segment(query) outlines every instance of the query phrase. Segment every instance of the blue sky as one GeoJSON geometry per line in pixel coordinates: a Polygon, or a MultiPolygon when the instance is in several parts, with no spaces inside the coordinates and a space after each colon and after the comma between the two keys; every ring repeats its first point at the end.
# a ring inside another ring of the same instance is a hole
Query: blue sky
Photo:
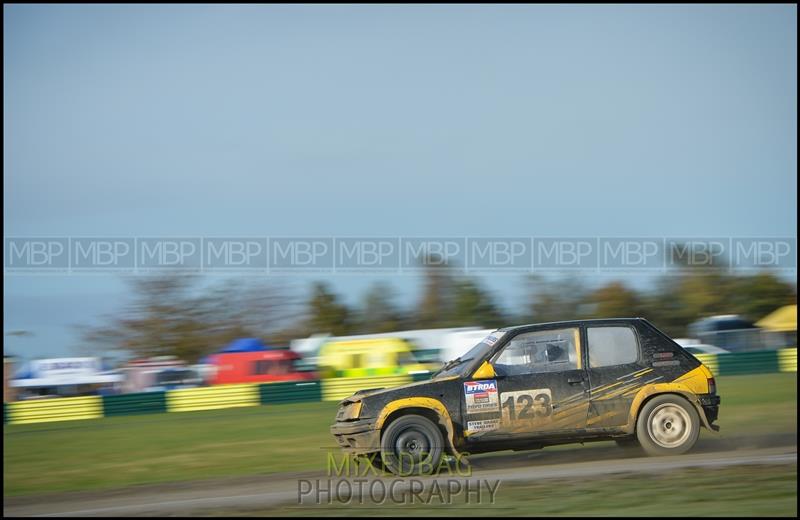
{"type": "MultiPolygon", "coordinates": [[[[411,6],[211,6],[12,6],[4,6],[4,235],[41,235],[481,236],[796,236],[797,180],[797,11],[794,5],[634,6],[411,6]]],[[[4,276],[4,330],[32,329],[32,338],[6,338],[6,349],[22,356],[63,354],[80,341],[71,326],[120,307],[126,296],[125,285],[115,276],[25,276],[4,276]]],[[[390,280],[404,302],[411,302],[419,286],[415,277],[333,276],[328,279],[352,303],[376,279],[390,280]]],[[[482,279],[504,305],[517,305],[522,297],[518,278],[500,274],[482,279]]],[[[303,288],[311,276],[286,281],[303,288]]]]}

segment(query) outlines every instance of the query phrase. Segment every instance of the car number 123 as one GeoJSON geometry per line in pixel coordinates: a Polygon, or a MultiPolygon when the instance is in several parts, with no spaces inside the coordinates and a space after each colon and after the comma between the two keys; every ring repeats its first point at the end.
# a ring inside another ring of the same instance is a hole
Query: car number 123
{"type": "Polygon", "coordinates": [[[503,423],[509,424],[519,421],[530,421],[552,416],[552,402],[550,389],[533,389],[501,393],[500,400],[503,423]]]}

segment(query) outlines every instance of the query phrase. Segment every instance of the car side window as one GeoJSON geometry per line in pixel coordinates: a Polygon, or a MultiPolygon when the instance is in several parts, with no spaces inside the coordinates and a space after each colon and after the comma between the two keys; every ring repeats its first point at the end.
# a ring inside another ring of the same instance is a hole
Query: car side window
{"type": "Polygon", "coordinates": [[[607,326],[605,327],[589,327],[587,331],[589,364],[590,368],[596,368],[633,363],[637,361],[639,356],[639,348],[635,333],[629,326],[607,326]]]}
{"type": "Polygon", "coordinates": [[[564,329],[538,331],[520,334],[513,338],[494,359],[493,366],[498,375],[507,376],[575,370],[580,368],[580,349],[578,328],[568,328],[564,329]]]}

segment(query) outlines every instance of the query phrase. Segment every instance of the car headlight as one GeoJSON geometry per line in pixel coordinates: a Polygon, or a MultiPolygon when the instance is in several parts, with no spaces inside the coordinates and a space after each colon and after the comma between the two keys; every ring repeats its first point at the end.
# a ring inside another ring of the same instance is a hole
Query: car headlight
{"type": "Polygon", "coordinates": [[[362,406],[362,401],[356,401],[358,402],[348,404],[342,412],[340,416],[340,420],[346,421],[347,420],[358,419],[362,406]]]}

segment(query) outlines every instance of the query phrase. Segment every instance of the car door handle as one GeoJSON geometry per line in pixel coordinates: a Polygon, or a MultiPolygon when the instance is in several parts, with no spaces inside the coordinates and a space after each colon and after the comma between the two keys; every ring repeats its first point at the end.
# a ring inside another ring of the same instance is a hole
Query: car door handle
{"type": "Polygon", "coordinates": [[[581,384],[583,382],[583,378],[568,378],[567,380],[568,384],[573,385],[577,384],[581,384]]]}

